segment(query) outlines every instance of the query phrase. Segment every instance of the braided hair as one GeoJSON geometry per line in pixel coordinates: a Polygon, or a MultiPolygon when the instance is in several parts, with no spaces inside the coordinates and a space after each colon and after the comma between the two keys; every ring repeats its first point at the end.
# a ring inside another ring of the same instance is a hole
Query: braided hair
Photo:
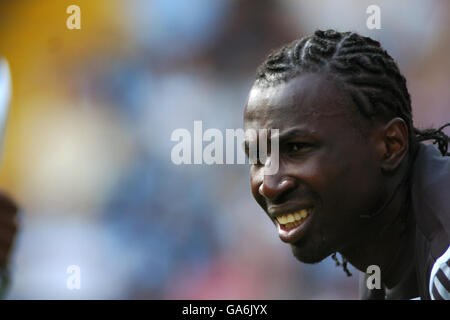
{"type": "MultiPolygon", "coordinates": [[[[366,119],[386,121],[396,117],[402,118],[408,127],[409,151],[411,155],[415,154],[420,142],[427,140],[434,140],[443,156],[449,156],[448,147],[450,139],[442,130],[450,124],[446,124],[438,129],[429,129],[421,130],[414,128],[412,119],[411,100],[404,77],[400,72],[394,59],[383,49],[378,41],[365,37],[353,32],[338,32],[334,30],[317,30],[314,34],[294,41],[279,49],[272,52],[258,69],[255,84],[262,86],[268,86],[287,81],[303,73],[320,73],[337,80],[343,85],[360,112],[366,119]]],[[[342,256],[343,262],[339,262],[335,253],[331,256],[337,265],[342,265],[347,275],[351,275],[347,268],[347,260],[342,256]]]]}

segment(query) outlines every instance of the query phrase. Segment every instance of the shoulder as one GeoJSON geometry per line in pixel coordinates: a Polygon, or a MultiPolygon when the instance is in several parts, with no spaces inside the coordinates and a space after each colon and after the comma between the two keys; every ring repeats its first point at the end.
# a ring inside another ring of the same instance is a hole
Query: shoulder
{"type": "MultiPolygon", "coordinates": [[[[427,146],[421,144],[415,161],[412,176],[411,186],[412,210],[416,223],[416,261],[420,283],[421,292],[428,298],[433,298],[438,296],[431,294],[440,288],[449,289],[448,282],[450,271],[446,268],[450,254],[449,249],[450,243],[449,239],[450,231],[450,158],[442,156],[438,150],[433,145],[427,146]],[[446,279],[442,276],[446,274],[446,279]]],[[[446,293],[441,290],[441,297],[446,293]]]]}
{"type": "Polygon", "coordinates": [[[414,192],[420,192],[424,195],[423,199],[428,200],[434,200],[438,201],[437,205],[441,206],[446,209],[450,208],[450,203],[446,191],[450,191],[450,157],[441,155],[437,148],[432,145],[428,145],[420,144],[413,168],[412,187],[414,192]]]}
{"type": "Polygon", "coordinates": [[[439,256],[448,248],[448,236],[450,232],[450,157],[444,157],[433,145],[427,146],[421,144],[415,161],[412,176],[411,191],[413,210],[418,226],[424,234],[429,240],[436,237],[438,234],[445,235],[447,239],[447,243],[443,244],[438,253],[439,256]]]}

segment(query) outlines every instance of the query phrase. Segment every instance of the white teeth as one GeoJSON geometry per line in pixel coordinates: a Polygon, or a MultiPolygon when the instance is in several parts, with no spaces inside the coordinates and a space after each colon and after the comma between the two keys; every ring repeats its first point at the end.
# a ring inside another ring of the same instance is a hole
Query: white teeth
{"type": "Polygon", "coordinates": [[[284,225],[302,221],[304,219],[312,212],[312,209],[303,209],[301,210],[296,212],[283,215],[276,218],[280,224],[284,225]]]}
{"type": "Polygon", "coordinates": [[[279,216],[281,217],[277,217],[278,222],[281,224],[286,224],[287,222],[287,217],[285,216],[279,216]]]}
{"type": "Polygon", "coordinates": [[[305,218],[307,215],[308,214],[306,209],[302,209],[300,212],[300,214],[301,218],[305,218]]]}

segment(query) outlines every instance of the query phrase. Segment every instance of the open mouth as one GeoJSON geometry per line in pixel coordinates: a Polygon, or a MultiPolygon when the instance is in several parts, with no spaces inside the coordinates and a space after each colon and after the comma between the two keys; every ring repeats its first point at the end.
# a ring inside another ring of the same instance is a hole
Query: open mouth
{"type": "Polygon", "coordinates": [[[285,242],[292,243],[298,241],[302,236],[305,232],[304,231],[307,226],[311,216],[313,212],[313,208],[305,208],[295,212],[289,213],[276,217],[280,239],[285,242]]]}

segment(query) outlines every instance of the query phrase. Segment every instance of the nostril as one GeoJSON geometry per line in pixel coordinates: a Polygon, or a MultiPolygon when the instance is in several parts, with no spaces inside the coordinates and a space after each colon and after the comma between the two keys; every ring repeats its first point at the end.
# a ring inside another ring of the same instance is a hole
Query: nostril
{"type": "Polygon", "coordinates": [[[269,200],[274,201],[295,187],[295,180],[289,177],[283,179],[280,181],[275,181],[265,178],[259,187],[258,192],[264,197],[269,200]]]}

